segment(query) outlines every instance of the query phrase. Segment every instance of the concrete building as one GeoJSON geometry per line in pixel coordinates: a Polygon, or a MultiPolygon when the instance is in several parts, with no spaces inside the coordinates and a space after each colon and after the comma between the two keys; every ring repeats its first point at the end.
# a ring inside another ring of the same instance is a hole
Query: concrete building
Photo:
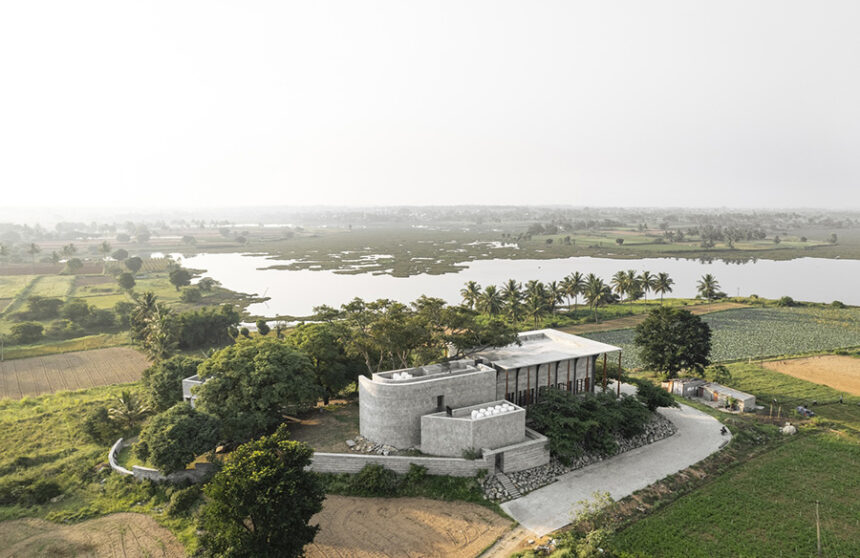
{"type": "Polygon", "coordinates": [[[190,403],[192,409],[195,405],[196,395],[192,393],[192,388],[203,384],[205,382],[197,375],[196,375],[183,379],[182,382],[183,400],[190,403]]]}
{"type": "Polygon", "coordinates": [[[696,378],[678,378],[661,382],[662,387],[671,393],[685,397],[701,399],[704,403],[714,406],[724,407],[730,398],[734,399],[737,409],[743,411],[750,412],[755,410],[756,404],[755,396],[720,384],[696,378]]]}
{"type": "Polygon", "coordinates": [[[360,432],[365,438],[401,449],[416,448],[429,455],[460,456],[467,452],[494,454],[497,469],[507,472],[538,466],[549,461],[546,438],[525,427],[525,407],[537,401],[549,386],[575,393],[592,393],[605,377],[608,353],[620,352],[621,348],[553,330],[540,330],[521,333],[517,344],[479,352],[472,358],[414,368],[378,373],[359,379],[360,432]]]}

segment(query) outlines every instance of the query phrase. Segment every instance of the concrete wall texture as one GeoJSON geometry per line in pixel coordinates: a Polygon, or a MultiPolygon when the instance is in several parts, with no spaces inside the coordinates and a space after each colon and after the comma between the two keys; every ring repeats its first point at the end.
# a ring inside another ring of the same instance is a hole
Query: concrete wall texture
{"type": "Polygon", "coordinates": [[[502,454],[500,468],[504,473],[510,473],[548,464],[550,460],[549,441],[546,437],[530,429],[526,429],[526,440],[520,443],[495,450],[485,452],[484,459],[495,464],[497,454],[502,454]]]}
{"type": "Polygon", "coordinates": [[[365,466],[369,464],[380,465],[401,474],[405,474],[413,463],[427,468],[428,474],[467,477],[474,476],[481,470],[492,472],[493,464],[484,459],[468,460],[460,458],[383,456],[379,455],[351,454],[315,453],[310,466],[310,470],[321,473],[358,473],[365,466]]]}
{"type": "Polygon", "coordinates": [[[421,416],[439,411],[438,404],[441,397],[442,406],[459,407],[495,400],[496,374],[495,370],[478,370],[472,372],[449,375],[431,376],[403,382],[378,382],[363,376],[359,377],[359,407],[361,435],[370,440],[403,449],[420,446],[421,440],[421,416]]]}

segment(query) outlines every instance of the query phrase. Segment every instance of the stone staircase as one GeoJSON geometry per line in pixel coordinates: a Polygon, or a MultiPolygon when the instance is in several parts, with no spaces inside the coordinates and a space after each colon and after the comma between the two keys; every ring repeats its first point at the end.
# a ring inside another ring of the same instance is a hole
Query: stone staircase
{"type": "Polygon", "coordinates": [[[496,477],[512,499],[521,497],[521,493],[516,486],[507,475],[502,472],[496,473],[496,477]]]}

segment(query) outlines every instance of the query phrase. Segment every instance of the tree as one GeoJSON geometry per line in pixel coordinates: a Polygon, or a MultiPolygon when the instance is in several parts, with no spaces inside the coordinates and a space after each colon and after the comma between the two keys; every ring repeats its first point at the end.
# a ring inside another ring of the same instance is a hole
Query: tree
{"type": "Polygon", "coordinates": [[[118,283],[121,288],[127,291],[129,291],[133,289],[136,283],[134,275],[128,272],[122,272],[118,278],[118,283]]]}
{"type": "Polygon", "coordinates": [[[42,250],[39,246],[34,243],[30,243],[27,251],[29,255],[30,255],[32,259],[33,271],[35,274],[35,265],[36,255],[42,250]]]}
{"type": "Polygon", "coordinates": [[[320,394],[310,359],[298,350],[276,339],[265,337],[260,337],[241,341],[218,351],[198,367],[198,376],[207,381],[198,388],[196,404],[201,411],[211,414],[221,419],[225,435],[232,440],[242,441],[269,431],[282,421],[283,415],[311,407],[317,402],[320,394]]]}
{"type": "Polygon", "coordinates": [[[547,303],[549,311],[551,314],[555,312],[556,307],[564,301],[565,291],[561,285],[557,281],[552,281],[547,286],[547,303]]]}
{"type": "Polygon", "coordinates": [[[639,285],[644,295],[647,301],[647,294],[655,289],[657,282],[657,276],[653,275],[653,274],[646,270],[641,272],[638,278],[639,285]]]}
{"type": "Polygon", "coordinates": [[[720,285],[712,274],[706,274],[697,282],[697,288],[699,296],[706,298],[708,300],[709,308],[712,300],[719,297],[721,293],[719,292],[720,285]]]}
{"type": "Polygon", "coordinates": [[[653,289],[655,293],[660,294],[661,306],[663,301],[663,297],[665,293],[671,293],[674,282],[667,273],[661,272],[657,275],[653,289]]]}
{"type": "Polygon", "coordinates": [[[176,404],[165,411],[149,419],[140,432],[139,439],[134,448],[135,454],[140,458],[149,462],[166,474],[183,469],[199,455],[213,449],[218,441],[220,424],[216,418],[195,410],[186,401],[176,404]]]}
{"type": "Polygon", "coordinates": [[[525,291],[525,305],[524,312],[534,320],[535,327],[537,327],[538,321],[546,314],[548,309],[547,302],[548,297],[545,286],[542,282],[532,280],[527,283],[525,291]]]}
{"type": "MultiPolygon", "coordinates": [[[[176,319],[179,348],[184,350],[201,348],[209,346],[221,346],[229,344],[232,340],[228,330],[235,327],[239,324],[241,317],[232,305],[226,304],[218,307],[208,307],[187,311],[178,315],[176,319]]],[[[238,335],[238,328],[235,334],[238,335]]]]}
{"type": "Polygon", "coordinates": [[[109,242],[103,241],[99,247],[99,252],[101,253],[103,262],[103,275],[107,274],[106,273],[107,267],[107,257],[109,253],[110,255],[111,250],[111,246],[109,242]]]}
{"type": "Polygon", "coordinates": [[[266,336],[271,330],[267,323],[264,319],[258,319],[256,323],[257,332],[262,336],[266,336]]]}
{"type": "Polygon", "coordinates": [[[117,261],[123,261],[125,260],[130,256],[127,250],[121,248],[114,251],[111,255],[112,258],[117,261]]]}
{"type": "Polygon", "coordinates": [[[322,509],[325,491],[317,475],[305,469],[311,463],[312,449],[305,444],[289,440],[287,428],[282,425],[274,434],[239,446],[225,465],[204,488],[208,501],[201,513],[201,526],[204,532],[201,538],[201,545],[206,555],[224,557],[281,557],[288,558],[302,556],[306,545],[312,542],[319,527],[309,525],[310,518],[322,509]]]}
{"type": "Polygon", "coordinates": [[[834,245],[838,243],[838,237],[836,233],[832,233],[829,238],[828,241],[830,244],[834,244],[834,245]]]}
{"type": "Polygon", "coordinates": [[[460,293],[463,298],[463,302],[471,309],[475,309],[481,294],[481,286],[474,281],[468,281],[463,289],[461,289],[460,293]]]}
{"type": "Polygon", "coordinates": [[[147,406],[133,393],[124,389],[120,396],[115,399],[114,406],[108,409],[109,418],[121,426],[124,430],[134,430],[137,425],[145,418],[151,414],[151,409],[147,406]]]}
{"type": "Polygon", "coordinates": [[[514,343],[519,343],[516,329],[503,320],[479,315],[475,312],[463,307],[451,307],[443,309],[440,323],[442,332],[438,338],[442,346],[452,346],[456,348],[456,352],[448,357],[455,358],[462,358],[488,348],[504,346],[514,343]]]}
{"type": "Polygon", "coordinates": [[[597,322],[598,320],[597,308],[607,303],[611,297],[611,291],[609,286],[604,283],[602,279],[593,274],[589,274],[586,279],[586,284],[583,293],[586,301],[592,309],[594,314],[594,321],[597,322]]]}
{"type": "Polygon", "coordinates": [[[502,297],[495,285],[488,285],[479,296],[477,303],[478,308],[490,316],[495,316],[499,314],[503,307],[503,302],[502,297]]]}
{"type": "Polygon", "coordinates": [[[347,330],[341,325],[336,323],[313,323],[300,325],[292,330],[286,338],[286,343],[302,352],[310,359],[314,376],[317,384],[322,392],[324,404],[328,404],[331,398],[356,379],[364,367],[361,359],[347,353],[346,346],[343,340],[347,330]]]}
{"type": "Polygon", "coordinates": [[[83,267],[83,263],[81,259],[74,257],[69,259],[68,259],[66,263],[66,267],[71,274],[76,274],[83,267]]]}
{"type": "Polygon", "coordinates": [[[180,267],[176,267],[169,272],[169,282],[174,285],[178,292],[181,287],[189,285],[192,277],[191,273],[187,270],[180,267]]]}
{"type": "Polygon", "coordinates": [[[13,343],[20,344],[27,344],[34,343],[42,339],[43,336],[44,326],[37,322],[20,322],[11,326],[10,331],[10,338],[13,343]]]}
{"type": "Polygon", "coordinates": [[[198,287],[194,286],[186,286],[188,287],[183,287],[180,293],[180,301],[187,303],[196,303],[202,301],[202,292],[198,287]]]}
{"type": "Polygon", "coordinates": [[[136,256],[129,258],[124,262],[129,271],[135,274],[140,271],[143,262],[140,257],[136,256]]]}
{"type": "Polygon", "coordinates": [[[63,246],[62,251],[63,256],[69,259],[76,253],[77,253],[77,249],[73,243],[68,244],[63,246]]]}
{"type": "Polygon", "coordinates": [[[699,317],[686,310],[667,307],[659,307],[651,311],[643,322],[636,326],[634,344],[639,347],[640,357],[646,367],[661,372],[665,378],[675,378],[680,370],[687,370],[699,372],[709,365],[709,355],[711,347],[711,331],[708,325],[699,317]]]}
{"type": "Polygon", "coordinates": [[[198,366],[202,362],[200,359],[178,355],[161,361],[146,369],[142,375],[142,383],[151,407],[158,412],[163,411],[182,401],[182,380],[196,374],[198,366]]]}
{"type": "Polygon", "coordinates": [[[507,314],[516,325],[521,315],[522,287],[520,283],[513,279],[509,279],[504,285],[501,292],[505,310],[507,314]]]}

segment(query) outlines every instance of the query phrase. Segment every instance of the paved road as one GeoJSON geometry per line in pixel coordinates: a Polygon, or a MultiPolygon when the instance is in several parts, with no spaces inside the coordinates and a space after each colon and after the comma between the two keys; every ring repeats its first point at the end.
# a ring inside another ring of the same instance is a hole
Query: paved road
{"type": "MultiPolygon", "coordinates": [[[[720,434],[721,423],[709,415],[685,405],[679,408],[658,410],[678,427],[677,433],[669,438],[629,451],[609,459],[571,472],[561,476],[558,481],[514,500],[504,503],[501,507],[524,527],[541,537],[571,522],[571,516],[576,502],[589,499],[595,491],[608,492],[616,501],[669,475],[696,463],[716,451],[730,439],[730,435],[720,434]]],[[[622,389],[629,392],[630,388],[625,384],[622,389]]]]}

